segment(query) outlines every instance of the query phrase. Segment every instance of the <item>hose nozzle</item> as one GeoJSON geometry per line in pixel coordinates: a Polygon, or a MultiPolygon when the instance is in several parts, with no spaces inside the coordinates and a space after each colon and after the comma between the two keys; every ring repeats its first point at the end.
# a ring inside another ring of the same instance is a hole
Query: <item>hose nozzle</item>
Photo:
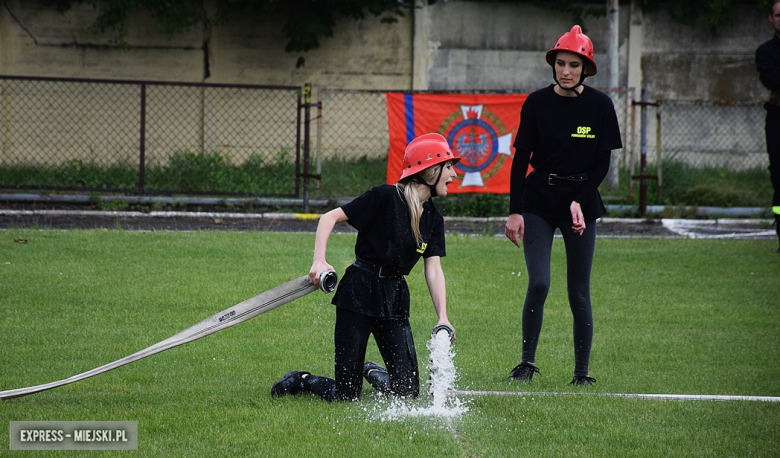
{"type": "Polygon", "coordinates": [[[332,270],[326,270],[321,273],[319,280],[319,286],[320,290],[326,293],[334,292],[338,283],[338,276],[336,272],[332,270]]]}
{"type": "Polygon", "coordinates": [[[444,323],[440,323],[435,326],[432,331],[432,337],[435,338],[439,332],[443,330],[447,332],[449,335],[450,342],[453,342],[455,338],[455,331],[453,327],[448,324],[444,323]]]}

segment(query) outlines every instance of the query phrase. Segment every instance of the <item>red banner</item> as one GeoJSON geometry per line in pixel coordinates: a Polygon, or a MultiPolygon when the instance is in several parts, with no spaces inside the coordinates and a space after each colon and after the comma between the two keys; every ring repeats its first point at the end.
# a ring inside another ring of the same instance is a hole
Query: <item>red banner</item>
{"type": "Polygon", "coordinates": [[[387,172],[387,184],[395,184],[401,174],[403,155],[407,144],[417,136],[427,133],[436,132],[446,137],[453,151],[461,160],[455,167],[458,176],[449,189],[449,193],[509,193],[511,165],[514,152],[512,145],[520,119],[520,110],[528,94],[487,95],[473,94],[423,94],[390,92],[386,94],[390,142],[387,172]]]}

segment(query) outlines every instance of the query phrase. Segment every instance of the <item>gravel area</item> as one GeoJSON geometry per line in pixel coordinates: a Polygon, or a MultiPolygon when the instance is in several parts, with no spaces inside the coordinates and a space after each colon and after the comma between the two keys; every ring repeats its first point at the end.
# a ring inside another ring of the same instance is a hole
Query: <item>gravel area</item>
{"type": "MultiPolygon", "coordinates": [[[[40,228],[61,230],[102,229],[174,231],[219,230],[246,231],[314,232],[317,226],[316,216],[287,213],[274,213],[254,214],[207,212],[132,212],[118,211],[112,212],[88,210],[46,210],[0,209],[0,229],[29,228],[40,228]]],[[[665,227],[660,220],[622,219],[605,219],[598,222],[598,235],[608,237],[674,237],[678,235],[665,227]]],[[[456,218],[446,217],[445,228],[450,233],[487,236],[492,235],[503,235],[505,218],[456,218]]],[[[336,232],[356,232],[347,223],[336,226],[336,232]]]]}
{"type": "MultiPolygon", "coordinates": [[[[167,207],[160,211],[102,211],[86,205],[56,203],[39,204],[11,203],[0,204],[0,229],[33,228],[62,230],[113,229],[136,231],[187,231],[210,230],[296,232],[316,232],[318,214],[272,213],[245,213],[227,212],[219,208],[186,208],[167,207]]],[[[686,237],[697,238],[777,238],[770,219],[726,219],[698,220],[676,219],[603,218],[598,221],[597,232],[599,237],[669,238],[686,237]]],[[[506,218],[500,217],[487,218],[445,217],[445,226],[448,233],[481,236],[503,236],[506,218]]],[[[344,223],[337,225],[335,231],[345,233],[356,232],[350,225],[344,223]]]]}

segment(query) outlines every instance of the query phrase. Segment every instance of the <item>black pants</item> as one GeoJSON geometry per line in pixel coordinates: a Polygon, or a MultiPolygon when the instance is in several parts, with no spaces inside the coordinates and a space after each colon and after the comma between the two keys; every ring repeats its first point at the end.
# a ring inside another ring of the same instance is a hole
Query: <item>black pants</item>
{"type": "Polygon", "coordinates": [[[777,221],[776,231],[780,239],[780,110],[767,111],[765,126],[766,141],[769,158],[769,164],[770,178],[774,191],[772,201],[773,212],[777,221]]]}
{"type": "Polygon", "coordinates": [[[596,226],[595,221],[586,222],[586,228],[581,236],[573,232],[571,221],[556,224],[536,215],[523,214],[525,225],[523,243],[524,252],[529,279],[522,317],[523,344],[522,349],[522,362],[534,362],[543,320],[543,310],[550,286],[550,269],[552,242],[556,226],[561,232],[564,239],[567,263],[567,286],[569,302],[573,317],[574,351],[575,360],[574,375],[587,377],[593,334],[593,321],[590,294],[590,277],[595,246],[596,226]]]}
{"type": "Polygon", "coordinates": [[[391,395],[417,397],[419,393],[419,373],[416,353],[410,325],[408,319],[392,319],[371,317],[337,307],[334,338],[335,344],[335,379],[319,376],[307,376],[304,387],[328,401],[337,400],[357,400],[361,393],[363,382],[363,367],[369,336],[373,334],[389,375],[391,395]]]}

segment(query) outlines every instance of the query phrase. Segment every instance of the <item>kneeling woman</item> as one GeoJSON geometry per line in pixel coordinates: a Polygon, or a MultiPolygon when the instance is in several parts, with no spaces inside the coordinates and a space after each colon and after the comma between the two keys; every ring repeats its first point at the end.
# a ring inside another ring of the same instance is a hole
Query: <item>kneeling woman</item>
{"type": "Polygon", "coordinates": [[[409,274],[419,259],[423,257],[425,277],[439,324],[450,326],[446,310],[446,288],[440,258],[445,255],[444,219],[432,201],[432,197],[446,195],[448,186],[456,176],[453,165],[459,161],[452,152],[444,137],[438,134],[425,134],[410,142],[404,154],[402,175],[396,185],[384,185],[373,188],[347,204],[322,215],[316,233],[313,263],[309,275],[311,282],[318,286],[320,273],[334,268],[326,261],[327,242],[336,224],[345,221],[358,230],[355,248],[356,260],[346,270],[332,302],[336,306],[335,341],[335,379],[313,375],[305,371],[291,371],[271,386],[271,396],[293,395],[310,391],[326,400],[358,400],[364,376],[376,390],[397,396],[416,397],[419,392],[419,369],[409,321],[410,295],[404,276],[409,274]],[[368,340],[372,333],[386,366],[364,361],[368,340]]]}

